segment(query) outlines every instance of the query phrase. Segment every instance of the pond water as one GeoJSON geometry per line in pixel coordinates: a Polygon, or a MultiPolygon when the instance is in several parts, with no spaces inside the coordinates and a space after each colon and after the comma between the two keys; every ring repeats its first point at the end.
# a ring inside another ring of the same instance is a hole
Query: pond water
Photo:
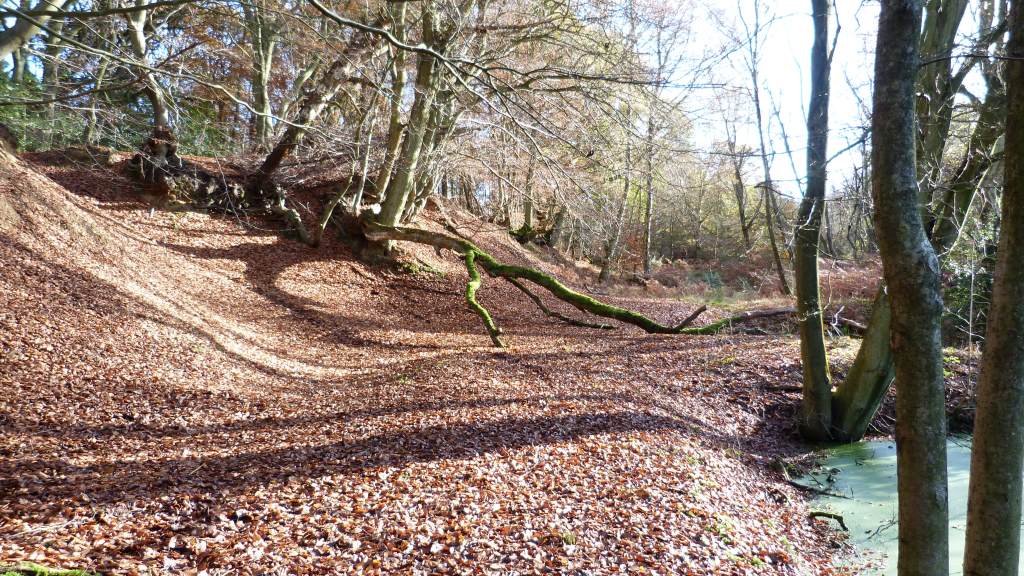
{"type": "MultiPolygon", "coordinates": [[[[849,497],[843,498],[824,496],[817,499],[814,508],[842,514],[850,532],[850,541],[871,560],[872,568],[867,574],[895,575],[898,545],[897,514],[897,480],[895,443],[891,441],[872,441],[849,445],[829,450],[821,471],[800,479],[801,483],[818,487],[828,486],[828,490],[849,497]]],[[[962,574],[970,457],[970,438],[956,438],[948,441],[950,536],[950,575],[962,574]]],[[[1022,556],[1021,570],[1024,575],[1024,556],[1022,556]]]]}

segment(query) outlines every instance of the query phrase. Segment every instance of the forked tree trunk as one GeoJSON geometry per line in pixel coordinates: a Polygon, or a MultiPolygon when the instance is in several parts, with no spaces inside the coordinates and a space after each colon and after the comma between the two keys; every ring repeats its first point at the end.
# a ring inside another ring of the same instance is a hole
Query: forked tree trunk
{"type": "Polygon", "coordinates": [[[931,576],[948,573],[948,515],[946,469],[946,426],[940,325],[942,310],[938,260],[924,230],[915,162],[915,118],[914,114],[915,72],[918,67],[917,32],[921,24],[921,3],[917,0],[886,0],[882,2],[877,39],[872,124],[873,145],[872,160],[876,231],[892,308],[892,342],[898,391],[896,433],[898,482],[899,540],[898,573],[902,576],[931,576]]]}
{"type": "MultiPolygon", "coordinates": [[[[837,437],[849,441],[861,440],[893,380],[892,353],[886,349],[890,338],[891,311],[877,310],[877,306],[887,306],[884,294],[880,293],[873,304],[876,308],[851,371],[834,396],[833,409],[837,416],[834,421],[837,437]]],[[[937,207],[938,213],[929,217],[931,243],[940,257],[948,252],[956,242],[981,178],[992,165],[993,156],[990,152],[996,145],[1006,101],[998,74],[986,69],[987,93],[963,163],[937,207]]],[[[936,163],[942,156],[948,139],[953,102],[963,78],[976,60],[970,60],[953,75],[949,60],[940,58],[918,70],[918,100],[916,109],[918,125],[917,163],[925,181],[920,194],[923,203],[928,201],[940,167],[936,163]]],[[[932,58],[946,54],[952,49],[957,28],[964,15],[966,0],[940,0],[929,4],[921,40],[922,51],[932,58]]],[[[984,31],[993,27],[990,5],[987,12],[983,11],[979,28],[984,31]]],[[[980,44],[979,51],[998,37],[987,30],[980,44]]]]}
{"type": "Polygon", "coordinates": [[[832,437],[831,422],[832,386],[824,337],[824,325],[820,303],[818,269],[818,258],[822,216],[825,206],[829,93],[828,30],[830,0],[812,0],[815,36],[812,49],[811,92],[808,120],[807,187],[799,211],[795,232],[795,281],[803,374],[803,397],[800,433],[809,440],[822,441],[832,437]]]}
{"type": "MultiPolygon", "coordinates": [[[[378,222],[386,226],[398,225],[412,190],[422,148],[428,127],[430,114],[437,90],[436,82],[434,78],[436,63],[434,57],[426,54],[418,54],[417,59],[416,97],[411,110],[402,150],[384,196],[378,222]]],[[[435,42],[436,15],[431,2],[424,2],[422,13],[424,42],[429,46],[433,46],[435,42]]]]}
{"type": "Polygon", "coordinates": [[[1014,0],[1010,17],[1010,36],[1006,74],[1009,106],[1006,119],[1005,164],[1001,227],[991,313],[989,318],[980,376],[971,465],[964,572],[965,576],[1016,575],[1019,567],[1022,500],[1022,474],[1024,470],[1024,268],[1021,264],[1021,248],[1024,244],[1024,2],[1014,0]]]}

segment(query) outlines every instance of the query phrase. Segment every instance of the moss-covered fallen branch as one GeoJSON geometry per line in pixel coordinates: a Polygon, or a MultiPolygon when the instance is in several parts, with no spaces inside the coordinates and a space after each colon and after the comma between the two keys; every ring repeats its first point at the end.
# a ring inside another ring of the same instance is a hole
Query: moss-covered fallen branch
{"type": "Polygon", "coordinates": [[[73,569],[65,569],[49,568],[33,563],[26,562],[11,566],[0,566],[0,576],[94,576],[92,573],[81,570],[73,569]]]}
{"type": "Polygon", "coordinates": [[[517,280],[512,278],[505,279],[521,291],[536,304],[546,316],[554,318],[574,326],[607,330],[614,329],[614,326],[608,324],[594,323],[589,322],[572,318],[552,310],[545,305],[542,299],[523,284],[517,280]]]}
{"type": "Polygon", "coordinates": [[[500,332],[489,313],[476,299],[476,293],[482,283],[482,279],[475,265],[475,257],[476,253],[472,251],[465,252],[465,263],[469,276],[469,280],[466,286],[465,297],[470,307],[475,313],[481,317],[491,339],[494,344],[498,347],[505,347],[500,338],[500,332]]]}
{"type": "Polygon", "coordinates": [[[476,266],[482,267],[490,276],[504,278],[510,281],[526,280],[545,289],[554,296],[584,312],[636,326],[649,333],[664,334],[689,334],[704,335],[715,334],[728,327],[753,319],[793,313],[793,308],[785,308],[746,312],[729,317],[704,326],[694,327],[690,326],[707,307],[702,306],[678,324],[669,326],[659,323],[637,312],[602,302],[568,287],[553,277],[533,268],[503,264],[468,240],[441,233],[411,227],[388,227],[369,221],[364,221],[364,235],[372,242],[383,242],[392,240],[413,242],[433,246],[436,250],[447,249],[465,256],[470,279],[467,285],[466,298],[472,310],[481,317],[495,346],[503,346],[498,336],[502,333],[495,325],[491,316],[476,300],[476,293],[482,283],[476,266]]]}

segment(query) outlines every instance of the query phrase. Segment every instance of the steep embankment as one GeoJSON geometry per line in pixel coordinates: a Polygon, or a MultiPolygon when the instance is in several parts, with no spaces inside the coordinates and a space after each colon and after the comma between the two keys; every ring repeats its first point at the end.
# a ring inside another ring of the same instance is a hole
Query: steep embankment
{"type": "MultiPolygon", "coordinates": [[[[515,290],[489,280],[481,297],[506,330],[510,351],[496,352],[461,298],[463,274],[459,261],[412,246],[413,255],[444,272],[409,275],[367,269],[334,242],[314,251],[267,230],[201,214],[151,212],[137,200],[130,183],[106,169],[56,165],[39,156],[36,171],[24,164],[0,168],[0,541],[0,564],[24,560],[116,572],[301,573],[656,573],[824,574],[826,534],[807,518],[799,497],[765,465],[782,450],[775,425],[792,414],[765,412],[767,390],[798,375],[794,342],[759,336],[694,337],[645,335],[629,328],[600,333],[551,323],[515,290]]],[[[498,257],[532,260],[502,233],[479,231],[474,238],[498,257]]],[[[666,321],[687,314],[671,302],[635,302],[666,321]]]]}

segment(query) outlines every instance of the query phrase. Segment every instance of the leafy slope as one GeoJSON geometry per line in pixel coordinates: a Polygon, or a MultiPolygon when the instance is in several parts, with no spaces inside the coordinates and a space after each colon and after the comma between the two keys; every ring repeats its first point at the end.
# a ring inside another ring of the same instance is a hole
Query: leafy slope
{"type": "MultiPolygon", "coordinates": [[[[514,289],[486,280],[482,298],[505,328],[510,351],[496,352],[463,301],[460,262],[412,247],[413,254],[447,274],[397,275],[365,268],[332,243],[315,252],[278,236],[199,214],[150,213],[135,200],[129,183],[108,171],[39,163],[52,180],[21,165],[0,171],[0,426],[0,565],[25,561],[118,573],[323,573],[828,574],[827,532],[807,519],[800,497],[768,470],[771,457],[791,449],[776,423],[791,416],[766,401],[766,387],[799,381],[793,340],[752,336],[693,337],[645,335],[631,329],[600,333],[551,323],[514,289]]],[[[478,233],[474,239],[504,258],[532,260],[501,234],[478,233]]],[[[689,312],[665,301],[633,302],[666,322],[689,312]]]]}

